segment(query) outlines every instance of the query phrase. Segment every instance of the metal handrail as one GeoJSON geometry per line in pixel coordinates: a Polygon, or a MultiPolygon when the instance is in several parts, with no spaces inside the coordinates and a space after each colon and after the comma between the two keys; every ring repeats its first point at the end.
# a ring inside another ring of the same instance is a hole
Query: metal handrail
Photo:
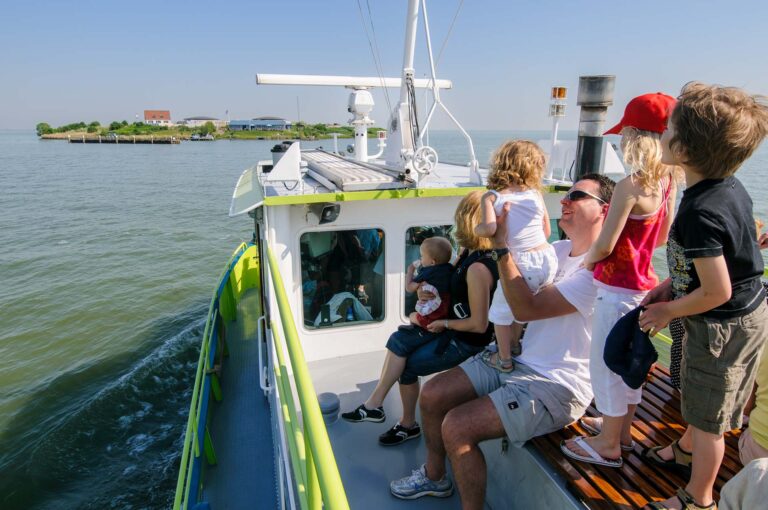
{"type": "MultiPolygon", "coordinates": [[[[307,484],[307,505],[311,508],[324,508],[334,510],[345,510],[350,508],[341,479],[325,425],[301,346],[282,278],[274,255],[270,247],[266,248],[268,264],[277,303],[286,345],[294,375],[294,380],[303,416],[306,463],[306,475],[304,480],[307,484]],[[322,501],[316,497],[316,483],[319,487],[322,501]]],[[[294,466],[294,473],[301,474],[301,466],[294,466]]]]}
{"type": "Polygon", "coordinates": [[[233,265],[238,261],[247,248],[246,243],[241,243],[233,253],[222,272],[218,280],[219,284],[214,290],[210,303],[202,341],[186,428],[173,509],[178,510],[182,508],[182,502],[187,503],[191,488],[191,473],[194,460],[200,456],[199,442],[201,437],[197,425],[200,419],[200,413],[203,406],[203,401],[205,376],[209,368],[209,358],[211,341],[213,330],[213,322],[218,312],[218,304],[219,290],[224,279],[228,278],[233,265]],[[194,455],[190,455],[190,451],[194,444],[194,455]]]}

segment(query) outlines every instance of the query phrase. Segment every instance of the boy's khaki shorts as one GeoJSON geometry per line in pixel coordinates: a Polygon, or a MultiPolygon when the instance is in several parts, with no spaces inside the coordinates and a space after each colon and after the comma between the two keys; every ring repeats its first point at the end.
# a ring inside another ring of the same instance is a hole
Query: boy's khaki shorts
{"type": "Polygon", "coordinates": [[[751,392],[755,380],[757,367],[768,333],[768,307],[764,301],[756,310],[744,316],[721,320],[695,316],[683,318],[685,333],[683,344],[684,354],[681,367],[681,409],[683,418],[690,424],[703,431],[718,435],[741,427],[743,410],[751,392]]]}

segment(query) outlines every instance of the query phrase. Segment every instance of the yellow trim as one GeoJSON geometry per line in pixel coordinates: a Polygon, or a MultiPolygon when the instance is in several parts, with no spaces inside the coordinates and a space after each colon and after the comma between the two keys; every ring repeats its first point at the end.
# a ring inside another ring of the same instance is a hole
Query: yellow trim
{"type": "Polygon", "coordinates": [[[276,196],[266,197],[263,203],[268,206],[303,204],[326,202],[362,201],[373,200],[404,199],[423,197],[438,197],[461,196],[475,190],[484,190],[484,187],[463,187],[459,188],[441,188],[427,189],[417,188],[380,190],[349,192],[337,192],[308,195],[276,196]]]}
{"type": "MultiPolygon", "coordinates": [[[[217,308],[216,304],[219,288],[225,277],[230,281],[233,262],[242,260],[242,252],[248,249],[246,243],[241,243],[230,258],[217,281],[219,283],[213,292],[210,303],[201,346],[185,432],[179,472],[174,500],[173,509],[178,510],[187,507],[188,499],[192,490],[197,490],[197,487],[191,487],[191,475],[195,459],[200,457],[198,425],[200,419],[205,378],[210,367],[209,362],[210,347],[214,325],[217,315],[221,315],[221,299],[217,308]]],[[[228,280],[220,298],[233,300],[234,296],[225,297],[230,286],[228,280]]],[[[233,308],[231,313],[235,313],[233,308]]]]}
{"type": "MultiPolygon", "coordinates": [[[[460,197],[477,190],[486,191],[486,187],[472,186],[466,187],[434,188],[420,188],[343,192],[325,193],[309,195],[274,196],[264,197],[264,206],[275,206],[316,203],[323,202],[339,202],[422,198],[439,197],[460,197]]],[[[558,186],[546,186],[544,192],[548,193],[561,191],[558,186]]]]}
{"type": "Polygon", "coordinates": [[[281,274],[274,253],[267,245],[267,264],[271,278],[283,331],[285,344],[293,370],[296,392],[300,403],[304,428],[306,475],[305,479],[307,501],[310,509],[315,510],[323,507],[329,510],[349,510],[349,506],[314,388],[305,359],[281,274]]]}

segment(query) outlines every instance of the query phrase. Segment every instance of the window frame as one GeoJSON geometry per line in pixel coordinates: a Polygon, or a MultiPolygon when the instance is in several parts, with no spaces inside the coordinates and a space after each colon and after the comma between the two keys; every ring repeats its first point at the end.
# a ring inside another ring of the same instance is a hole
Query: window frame
{"type": "Polygon", "coordinates": [[[382,224],[370,225],[339,225],[329,224],[320,228],[313,226],[300,229],[296,232],[295,243],[295,251],[298,261],[294,275],[296,286],[297,305],[300,310],[298,317],[302,331],[308,334],[324,334],[330,331],[339,331],[356,328],[376,328],[388,319],[387,300],[387,240],[389,236],[386,228],[382,224]],[[363,321],[351,323],[347,326],[342,325],[322,327],[307,326],[305,322],[306,318],[303,300],[303,291],[301,240],[305,234],[330,232],[330,233],[359,230],[366,230],[369,229],[377,229],[383,233],[382,243],[385,245],[382,254],[384,258],[384,274],[382,280],[382,314],[380,319],[367,322],[363,321]]]}

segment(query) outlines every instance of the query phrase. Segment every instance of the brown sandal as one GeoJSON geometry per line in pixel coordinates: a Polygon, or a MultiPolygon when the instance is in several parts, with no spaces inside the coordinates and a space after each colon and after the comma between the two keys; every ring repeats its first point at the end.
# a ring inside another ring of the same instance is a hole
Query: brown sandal
{"type": "Polygon", "coordinates": [[[679,440],[675,440],[670,445],[674,455],[673,459],[665,460],[658,455],[658,452],[667,447],[663,446],[658,446],[644,449],[641,453],[641,457],[645,458],[659,466],[677,471],[680,475],[690,479],[691,472],[692,454],[683,450],[679,445],[679,440]]]}
{"type": "MultiPolygon", "coordinates": [[[[676,496],[682,505],[681,510],[717,510],[717,504],[713,501],[710,505],[706,506],[698,505],[692,496],[683,488],[678,488],[676,496]]],[[[646,505],[648,508],[660,510],[665,510],[670,507],[664,506],[662,502],[651,502],[646,505]]]]}

